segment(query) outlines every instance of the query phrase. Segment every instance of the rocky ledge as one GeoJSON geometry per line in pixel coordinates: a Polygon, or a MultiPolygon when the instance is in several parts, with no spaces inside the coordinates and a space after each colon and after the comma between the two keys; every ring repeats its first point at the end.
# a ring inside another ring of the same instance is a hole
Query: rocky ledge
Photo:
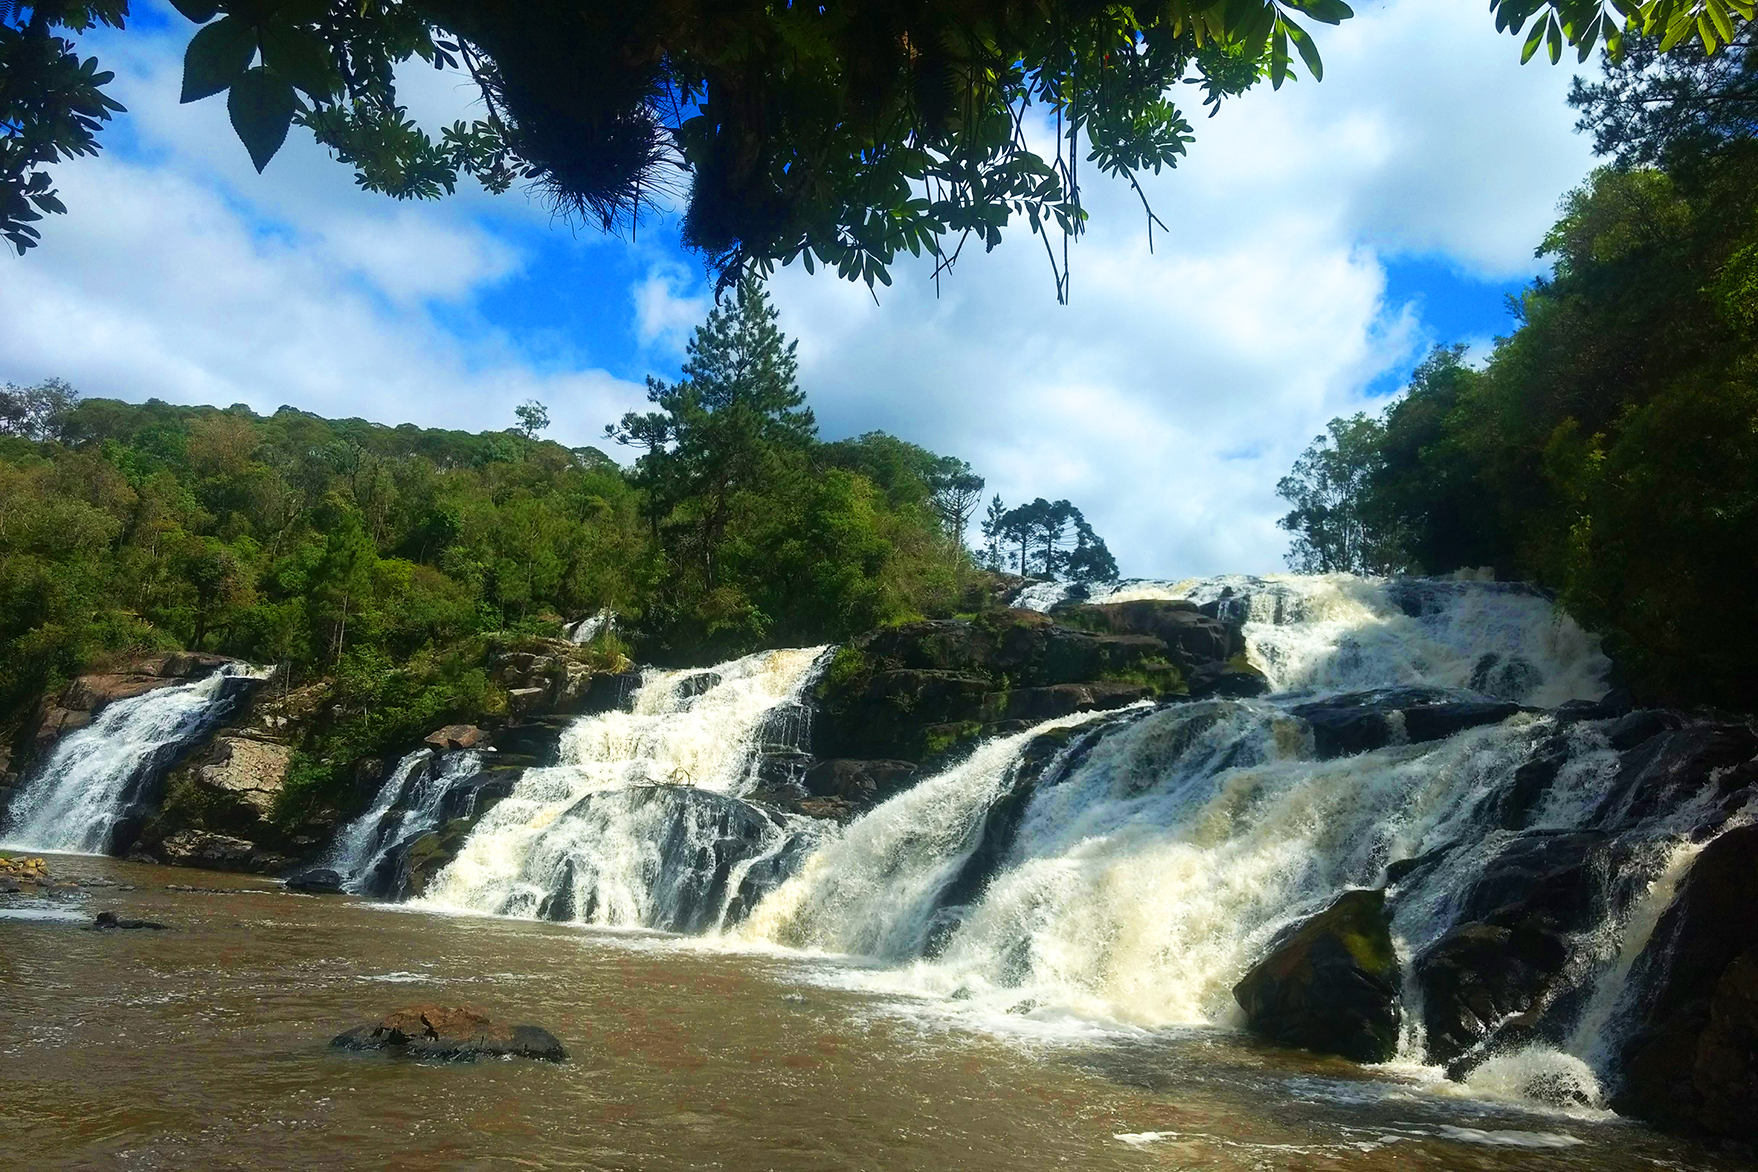
{"type": "Polygon", "coordinates": [[[333,1038],[331,1047],[353,1050],[382,1050],[410,1058],[443,1061],[470,1061],[487,1057],[523,1057],[560,1062],[568,1057],[561,1043],[549,1031],[530,1024],[508,1025],[497,1022],[484,1013],[469,1008],[425,1005],[397,1009],[375,1024],[358,1026],[333,1038]]]}

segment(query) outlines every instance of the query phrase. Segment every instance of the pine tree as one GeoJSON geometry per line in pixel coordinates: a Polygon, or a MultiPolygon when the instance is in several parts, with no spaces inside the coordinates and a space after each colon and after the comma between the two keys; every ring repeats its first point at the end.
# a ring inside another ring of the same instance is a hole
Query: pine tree
{"type": "Polygon", "coordinates": [[[757,279],[746,277],[728,304],[717,306],[688,342],[683,381],[671,384],[649,377],[648,397],[659,411],[626,414],[620,424],[606,427],[609,438],[648,449],[637,463],[637,480],[648,493],[650,516],[656,535],[671,521],[677,538],[669,543],[675,556],[699,565],[710,591],[718,584],[720,555],[737,494],[760,484],[770,463],[784,453],[804,451],[816,438],[816,420],[797,384],[797,342],[787,340],[776,323],[778,315],[757,279]]]}

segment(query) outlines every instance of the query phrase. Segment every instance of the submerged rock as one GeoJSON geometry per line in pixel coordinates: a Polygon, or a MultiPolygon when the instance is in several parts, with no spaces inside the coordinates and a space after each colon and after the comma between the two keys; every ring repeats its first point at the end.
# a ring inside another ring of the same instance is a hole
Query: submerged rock
{"type": "Polygon", "coordinates": [[[470,1008],[423,1005],[397,1009],[376,1024],[357,1026],[333,1038],[331,1047],[355,1050],[388,1050],[411,1058],[447,1061],[468,1061],[486,1057],[517,1056],[560,1062],[567,1059],[566,1051],[553,1034],[533,1024],[506,1025],[470,1008]]]}
{"type": "Polygon", "coordinates": [[[1290,712],[1306,721],[1313,731],[1316,752],[1321,759],[1354,755],[1397,743],[1419,743],[1441,740],[1472,727],[1497,723],[1524,710],[1518,703],[1498,700],[1486,701],[1465,692],[1435,687],[1409,686],[1344,694],[1291,708],[1290,712]]]}
{"type": "Polygon", "coordinates": [[[98,914],[92,924],[86,930],[104,931],[113,930],[167,930],[168,925],[151,921],[131,919],[121,919],[113,912],[106,911],[98,914]]]}
{"type": "Polygon", "coordinates": [[[343,876],[335,870],[327,868],[318,868],[298,873],[288,878],[285,884],[288,890],[309,894],[331,894],[340,893],[343,889],[343,876]]]}
{"type": "Polygon", "coordinates": [[[1251,1032],[1278,1042],[1369,1063],[1387,1061],[1396,1054],[1401,1017],[1399,964],[1391,937],[1383,890],[1358,889],[1345,892],[1329,908],[1296,924],[1273,943],[1269,955],[1252,968],[1233,990],[1251,1032]]]}

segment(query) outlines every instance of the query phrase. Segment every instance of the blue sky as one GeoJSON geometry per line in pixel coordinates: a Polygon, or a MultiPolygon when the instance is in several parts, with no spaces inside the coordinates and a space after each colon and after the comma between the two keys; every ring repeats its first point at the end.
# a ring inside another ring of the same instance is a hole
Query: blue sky
{"type": "MultiPolygon", "coordinates": [[[[1161,576],[1278,569],[1285,546],[1273,484],[1330,416],[1381,407],[1433,343],[1465,340],[1480,353],[1511,327],[1504,302],[1540,269],[1531,252],[1563,196],[1594,164],[1564,102],[1569,69],[1517,64],[1518,44],[1495,33],[1479,0],[1369,0],[1342,28],[1321,33],[1328,80],[1254,92],[1204,120],[1184,165],[1145,184],[1170,232],[1150,255],[1132,193],[1101,180],[1085,190],[1094,229],[1075,249],[1073,303],[1057,307],[1040,248],[1018,227],[992,255],[967,255],[936,297],[925,267],[904,263],[876,306],[864,288],[785,269],[771,285],[785,329],[800,340],[803,382],[828,438],[879,428],[970,461],[1005,500],[1069,496],[1108,538],[1126,573],[1161,576]]],[[[472,189],[437,204],[398,203],[356,191],[347,172],[299,132],[260,177],[229,130],[221,98],[179,107],[175,90],[190,25],[160,0],[145,0],[127,34],[89,37],[131,111],[114,123],[101,158],[64,165],[56,175],[71,213],[44,225],[46,243],[24,259],[0,258],[0,379],[22,383],[59,374],[90,395],[274,407],[475,429],[509,426],[516,403],[534,397],[550,405],[555,439],[599,443],[605,424],[642,405],[645,375],[675,376],[684,341],[709,304],[700,261],[679,249],[674,222],[646,222],[633,242],[560,223],[526,193],[494,198],[472,189]]],[[[430,127],[472,114],[461,79],[423,68],[409,72],[405,97],[430,127]]]]}

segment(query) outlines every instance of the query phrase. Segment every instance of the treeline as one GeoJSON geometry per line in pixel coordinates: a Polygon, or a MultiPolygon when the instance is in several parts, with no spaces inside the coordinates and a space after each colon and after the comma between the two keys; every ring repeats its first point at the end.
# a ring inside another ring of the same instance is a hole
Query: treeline
{"type": "Polygon", "coordinates": [[[1596,84],[1578,84],[1573,100],[1601,150],[1616,158],[1568,198],[1539,252],[1553,259],[1553,274],[1528,288],[1516,306],[1518,326],[1477,369],[1467,364],[1463,346],[1437,348],[1383,415],[1334,420],[1278,487],[1294,507],[1281,523],[1295,534],[1290,563],[1305,571],[1440,572],[1482,566],[1549,586],[1584,625],[1604,633],[1629,685],[1642,697],[1758,709],[1758,611],[1753,602],[1758,569],[1758,159],[1747,44],[1734,44],[1710,62],[1689,51],[1661,66],[1640,50],[1596,84]]]}
{"type": "Polygon", "coordinates": [[[549,417],[539,403],[520,407],[518,427],[483,434],[322,418],[287,406],[265,418],[240,405],[224,409],[87,399],[60,382],[0,390],[0,711],[114,655],[172,648],[204,649],[286,667],[293,681],[330,676],[350,711],[401,711],[409,724],[484,703],[480,640],[490,632],[554,636],[563,621],[610,608],[645,660],[704,662],[768,646],[837,640],[891,621],[969,611],[981,605],[980,572],[963,539],[984,482],[965,464],[882,433],[823,443],[796,381],[793,355],[759,286],[747,283],[698,330],[680,383],[652,383],[653,413],[627,417],[609,433],[644,450],[630,473],[593,447],[570,448],[538,438],[549,417]]]}

